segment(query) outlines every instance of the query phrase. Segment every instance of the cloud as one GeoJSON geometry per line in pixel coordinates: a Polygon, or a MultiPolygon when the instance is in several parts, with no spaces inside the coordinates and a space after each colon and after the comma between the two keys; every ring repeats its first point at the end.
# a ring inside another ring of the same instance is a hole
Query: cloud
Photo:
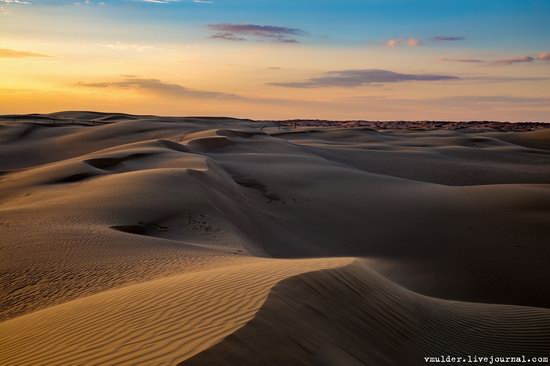
{"type": "Polygon", "coordinates": [[[140,52],[151,51],[159,50],[158,48],[151,45],[141,44],[135,44],[119,42],[113,42],[115,43],[96,44],[96,46],[108,48],[112,50],[123,51],[129,50],[134,51],[140,52]]]}
{"type": "Polygon", "coordinates": [[[312,78],[308,80],[300,82],[280,82],[268,83],[271,85],[294,88],[309,88],[332,87],[357,87],[362,85],[388,83],[411,81],[435,81],[456,80],[460,79],[455,76],[432,74],[407,74],[378,69],[360,69],[354,70],[331,71],[320,77],[312,78]]]}
{"type": "Polygon", "coordinates": [[[20,51],[9,49],[0,48],[0,58],[17,58],[38,57],[50,57],[50,56],[43,54],[27,51],[20,51]]]}
{"type": "Polygon", "coordinates": [[[391,39],[387,41],[386,41],[385,45],[388,47],[393,48],[400,44],[400,40],[396,39],[391,39]]]}
{"type": "Polygon", "coordinates": [[[137,0],[139,1],[148,3],[163,4],[168,4],[180,2],[182,0],[137,0]]]}
{"type": "Polygon", "coordinates": [[[516,57],[508,58],[495,60],[491,62],[492,64],[497,65],[510,65],[516,63],[520,63],[531,62],[535,60],[535,58],[531,56],[518,56],[516,57]]]}
{"type": "Polygon", "coordinates": [[[420,40],[413,38],[406,39],[398,38],[396,39],[391,39],[387,40],[384,44],[388,47],[390,48],[394,48],[403,44],[405,44],[411,47],[418,46],[419,46],[423,43],[420,40]]]}
{"type": "Polygon", "coordinates": [[[470,63],[483,63],[487,61],[485,61],[480,59],[468,58],[442,58],[443,61],[455,62],[470,63]]]}
{"type": "Polygon", "coordinates": [[[448,42],[461,41],[466,39],[465,37],[461,36],[434,36],[436,37],[432,37],[431,40],[439,42],[448,42]]]}
{"type": "Polygon", "coordinates": [[[431,41],[436,42],[448,42],[464,40],[465,38],[461,36],[436,36],[425,40],[421,40],[413,37],[407,38],[396,38],[390,39],[384,42],[387,47],[394,48],[401,45],[405,45],[413,47],[416,46],[420,46],[431,41]]]}
{"type": "Polygon", "coordinates": [[[476,84],[485,83],[496,83],[519,82],[528,82],[543,81],[550,80],[550,77],[541,77],[537,76],[533,77],[525,77],[505,76],[493,75],[495,76],[481,75],[475,75],[461,78],[462,81],[466,83],[468,82],[472,82],[476,84]]]}
{"type": "Polygon", "coordinates": [[[157,79],[127,78],[121,81],[88,83],[80,82],[76,84],[78,86],[96,88],[113,88],[128,89],[148,92],[153,94],[165,96],[176,97],[203,98],[208,99],[244,99],[236,94],[234,94],[219,92],[198,90],[187,88],[179,84],[165,83],[157,79]]]}
{"type": "Polygon", "coordinates": [[[421,45],[421,43],[418,39],[410,38],[407,41],[407,45],[410,46],[417,46],[421,45]]]}
{"type": "Polygon", "coordinates": [[[550,108],[550,98],[544,97],[529,97],[506,95],[452,95],[447,96],[428,98],[397,98],[385,96],[360,96],[339,98],[340,101],[363,102],[373,102],[381,104],[387,101],[402,104],[437,104],[444,105],[459,104],[463,106],[481,106],[485,105],[502,106],[516,105],[521,106],[545,106],[550,108]]]}
{"type": "Polygon", "coordinates": [[[532,56],[519,56],[507,58],[491,60],[487,60],[472,58],[442,58],[443,61],[459,62],[466,63],[477,63],[489,65],[500,66],[510,65],[518,63],[529,63],[535,61],[536,59],[543,60],[545,59],[540,57],[549,57],[546,59],[550,59],[550,53],[546,54],[542,53],[544,54],[539,54],[536,58],[532,56]]]}
{"type": "Polygon", "coordinates": [[[209,37],[213,39],[218,39],[232,41],[247,41],[247,39],[246,38],[237,36],[235,33],[227,32],[219,32],[209,37]]]}
{"type": "Polygon", "coordinates": [[[546,105],[550,102],[550,98],[534,97],[527,97],[504,95],[493,95],[489,96],[456,96],[444,97],[433,99],[439,101],[460,102],[470,104],[497,104],[508,105],[512,104],[517,105],[546,105]]]}
{"type": "Polygon", "coordinates": [[[235,41],[247,41],[251,39],[259,41],[268,41],[286,43],[298,43],[299,41],[294,37],[305,36],[308,34],[301,29],[276,26],[249,24],[241,24],[221,23],[219,24],[212,24],[208,25],[208,28],[217,32],[210,38],[235,41]]]}
{"type": "Polygon", "coordinates": [[[537,59],[540,60],[549,61],[550,59],[550,52],[542,52],[537,55],[537,59]]]}
{"type": "Polygon", "coordinates": [[[85,0],[81,2],[75,2],[74,5],[79,6],[101,6],[99,7],[107,5],[106,4],[106,3],[102,1],[94,3],[92,0],[85,0]]]}
{"type": "Polygon", "coordinates": [[[0,3],[11,4],[21,4],[26,5],[31,4],[30,2],[22,0],[0,0],[0,3]]]}

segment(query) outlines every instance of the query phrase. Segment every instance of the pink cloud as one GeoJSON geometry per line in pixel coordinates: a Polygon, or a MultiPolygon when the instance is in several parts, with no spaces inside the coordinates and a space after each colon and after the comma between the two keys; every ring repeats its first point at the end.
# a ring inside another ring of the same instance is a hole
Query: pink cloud
{"type": "Polygon", "coordinates": [[[394,39],[390,39],[385,42],[385,45],[390,48],[394,48],[401,45],[405,44],[411,47],[419,46],[421,45],[421,41],[417,39],[413,38],[410,38],[405,41],[405,40],[401,38],[398,38],[394,39]]]}
{"type": "Polygon", "coordinates": [[[387,47],[393,48],[397,46],[398,46],[401,41],[397,39],[390,39],[385,43],[387,47]]]}

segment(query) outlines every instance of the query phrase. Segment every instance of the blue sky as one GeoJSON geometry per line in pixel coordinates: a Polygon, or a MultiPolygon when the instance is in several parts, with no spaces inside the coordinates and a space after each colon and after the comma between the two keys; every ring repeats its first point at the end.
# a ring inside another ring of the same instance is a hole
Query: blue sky
{"type": "Polygon", "coordinates": [[[357,43],[395,37],[407,37],[428,38],[441,34],[461,35],[469,39],[469,46],[491,49],[502,47],[509,49],[526,50],[530,47],[539,48],[550,39],[550,0],[500,0],[496,1],[464,0],[426,0],[422,1],[400,0],[343,0],[339,1],[319,0],[315,1],[295,0],[270,1],[266,0],[216,0],[212,3],[197,3],[190,0],[163,4],[139,1],[103,0],[106,6],[98,8],[99,1],[92,1],[85,10],[73,8],[74,1],[33,1],[33,7],[40,7],[44,17],[52,17],[60,13],[86,18],[91,14],[109,21],[120,21],[124,24],[139,24],[146,20],[147,25],[176,30],[194,27],[192,34],[163,34],[168,39],[197,37],[204,36],[206,31],[201,26],[214,22],[271,24],[302,28],[311,34],[310,42],[320,42],[328,44],[357,43]]]}

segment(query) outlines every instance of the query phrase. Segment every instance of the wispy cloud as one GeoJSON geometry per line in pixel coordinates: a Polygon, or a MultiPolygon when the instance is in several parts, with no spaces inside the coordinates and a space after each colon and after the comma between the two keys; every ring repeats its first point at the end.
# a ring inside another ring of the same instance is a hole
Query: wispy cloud
{"type": "Polygon", "coordinates": [[[474,75],[470,76],[466,76],[461,79],[464,83],[470,82],[475,84],[486,83],[499,83],[522,82],[530,82],[545,81],[550,80],[550,77],[538,76],[529,77],[527,76],[519,76],[493,75],[474,75]]]}
{"type": "Polygon", "coordinates": [[[489,60],[480,59],[476,58],[442,58],[443,61],[457,62],[468,63],[475,63],[482,64],[490,66],[504,66],[521,63],[531,63],[537,59],[544,60],[544,57],[548,57],[550,60],[550,53],[547,54],[543,53],[537,56],[537,57],[526,55],[504,58],[489,60]]]}
{"type": "Polygon", "coordinates": [[[456,80],[460,79],[455,76],[435,74],[407,74],[378,69],[359,69],[355,70],[351,70],[331,71],[322,76],[298,82],[278,82],[268,83],[271,85],[294,88],[310,88],[333,87],[356,87],[364,85],[402,82],[411,81],[435,81],[456,80]]]}
{"type": "Polygon", "coordinates": [[[468,63],[483,63],[487,61],[485,61],[480,59],[470,58],[442,58],[443,61],[455,62],[468,63]]]}
{"type": "Polygon", "coordinates": [[[230,41],[247,41],[247,39],[239,36],[234,33],[228,32],[218,32],[210,37],[210,38],[230,41]]]}
{"type": "Polygon", "coordinates": [[[538,60],[550,61],[550,52],[542,52],[538,54],[537,57],[538,60]]]}
{"type": "Polygon", "coordinates": [[[96,2],[91,1],[93,0],[85,0],[81,2],[75,2],[74,5],[81,6],[81,5],[86,6],[105,6],[106,4],[106,3],[102,1],[96,2]]]}
{"type": "Polygon", "coordinates": [[[161,96],[180,97],[207,99],[243,99],[239,95],[220,92],[191,89],[178,84],[168,83],[163,82],[157,79],[127,78],[121,81],[99,82],[94,82],[90,83],[80,82],[76,84],[78,86],[96,88],[115,88],[135,90],[146,92],[161,96]]]}
{"type": "Polygon", "coordinates": [[[0,0],[0,3],[9,4],[19,4],[26,5],[31,4],[30,2],[22,0],[0,0]]]}
{"type": "Polygon", "coordinates": [[[498,59],[490,62],[493,64],[496,65],[509,65],[517,63],[534,62],[535,58],[531,56],[516,56],[518,57],[512,57],[510,58],[498,59]]]}
{"type": "Polygon", "coordinates": [[[531,106],[548,105],[550,102],[550,98],[536,97],[528,97],[504,95],[494,95],[490,96],[454,96],[438,98],[432,99],[437,101],[460,102],[470,104],[483,104],[504,105],[508,105],[512,104],[517,105],[527,105],[531,106]]]}
{"type": "Polygon", "coordinates": [[[241,24],[221,23],[219,24],[212,24],[208,25],[208,28],[216,32],[211,38],[234,41],[246,41],[250,40],[278,42],[285,43],[296,43],[300,42],[295,37],[306,36],[308,33],[298,28],[293,28],[277,26],[249,24],[241,24]]]}
{"type": "Polygon", "coordinates": [[[466,38],[462,36],[435,36],[430,39],[437,42],[452,42],[465,40],[466,38]]]}
{"type": "Polygon", "coordinates": [[[402,104],[415,104],[419,105],[426,104],[439,104],[443,106],[447,105],[478,106],[507,106],[511,105],[530,106],[544,106],[550,109],[550,98],[544,97],[531,97],[508,95],[452,95],[450,96],[419,98],[403,98],[387,96],[357,96],[340,98],[341,101],[362,102],[372,102],[381,104],[385,102],[390,102],[402,104]]]}
{"type": "Polygon", "coordinates": [[[0,58],[17,58],[38,57],[50,57],[50,56],[43,54],[27,51],[19,51],[11,49],[0,48],[0,58]]]}
{"type": "Polygon", "coordinates": [[[21,5],[28,5],[32,4],[28,1],[22,0],[0,0],[0,16],[2,15],[6,15],[11,14],[10,9],[10,7],[21,5]]]}
{"type": "Polygon", "coordinates": [[[390,39],[384,42],[385,45],[390,48],[396,48],[394,47],[405,45],[413,47],[422,45],[427,44],[434,43],[451,42],[464,40],[467,38],[460,36],[437,36],[422,40],[414,37],[404,38],[403,37],[390,39]]]}
{"type": "Polygon", "coordinates": [[[138,0],[137,1],[149,3],[164,4],[169,4],[174,3],[181,2],[181,0],[138,0]]]}
{"type": "Polygon", "coordinates": [[[160,49],[156,47],[151,45],[142,44],[138,44],[118,42],[115,42],[111,43],[105,43],[95,44],[98,46],[108,48],[112,50],[116,50],[123,51],[128,50],[140,52],[151,51],[157,50],[160,49]]]}

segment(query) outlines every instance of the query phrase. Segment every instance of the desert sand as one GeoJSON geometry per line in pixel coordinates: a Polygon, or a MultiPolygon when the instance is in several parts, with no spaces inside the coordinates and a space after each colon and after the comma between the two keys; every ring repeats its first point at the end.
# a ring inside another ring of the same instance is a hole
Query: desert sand
{"type": "Polygon", "coordinates": [[[543,124],[392,122],[255,121],[226,118],[141,116],[88,112],[61,112],[52,115],[0,116],[0,365],[425,365],[424,357],[441,355],[550,356],[550,245],[550,130],[543,124]]]}

